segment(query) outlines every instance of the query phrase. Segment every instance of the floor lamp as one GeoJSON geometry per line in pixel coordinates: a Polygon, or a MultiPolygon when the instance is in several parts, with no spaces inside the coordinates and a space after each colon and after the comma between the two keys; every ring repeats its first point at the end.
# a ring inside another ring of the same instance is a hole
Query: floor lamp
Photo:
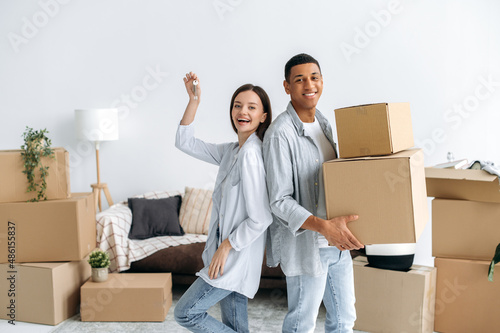
{"type": "Polygon", "coordinates": [[[101,198],[101,190],[103,191],[109,206],[113,206],[113,201],[106,183],[101,183],[100,178],[99,154],[100,144],[103,141],[109,141],[118,140],[118,114],[117,109],[80,109],[75,111],[77,138],[94,142],[96,151],[97,179],[97,183],[90,185],[92,186],[95,200],[95,205],[99,207],[99,211],[102,211],[101,198]]]}

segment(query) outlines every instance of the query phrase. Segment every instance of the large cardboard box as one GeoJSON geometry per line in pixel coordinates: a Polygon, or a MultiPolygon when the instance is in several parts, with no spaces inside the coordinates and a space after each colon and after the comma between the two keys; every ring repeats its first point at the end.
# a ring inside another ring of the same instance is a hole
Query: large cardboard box
{"type": "Polygon", "coordinates": [[[74,194],[71,198],[59,200],[51,200],[39,202],[32,202],[0,203],[0,263],[13,262],[35,262],[74,261],[81,260],[96,247],[96,216],[94,200],[92,193],[83,193],[81,194],[74,194]]]}
{"type": "Polygon", "coordinates": [[[335,115],[339,148],[339,154],[341,158],[345,158],[365,156],[385,155],[398,152],[414,146],[410,108],[409,103],[379,103],[377,104],[372,104],[349,107],[335,110],[335,115]]]}
{"type": "MultiPolygon", "coordinates": [[[[0,152],[0,202],[6,202],[27,201],[37,196],[37,192],[27,192],[28,182],[25,174],[23,173],[24,165],[21,154],[21,150],[6,150],[0,152]]],[[[46,195],[48,199],[62,199],[70,197],[69,153],[63,148],[54,148],[55,159],[47,157],[43,158],[43,165],[49,167],[48,171],[46,195]]]]}
{"type": "Polygon", "coordinates": [[[500,332],[500,324],[497,320],[500,316],[500,273],[495,278],[493,283],[487,280],[490,261],[478,261],[455,259],[435,258],[435,264],[437,271],[437,279],[435,313],[435,323],[434,330],[438,332],[470,333],[475,332],[500,332]]]}
{"type": "Polygon", "coordinates": [[[500,204],[494,203],[478,202],[461,200],[433,199],[432,204],[432,254],[436,257],[484,260],[491,260],[500,241],[500,204]]]}
{"type": "Polygon", "coordinates": [[[80,301],[80,287],[90,276],[91,272],[90,265],[84,260],[79,261],[60,263],[41,263],[17,264],[12,267],[8,264],[0,264],[0,306],[2,310],[0,314],[0,319],[20,321],[51,325],[56,325],[78,313],[80,301]]]}
{"type": "Polygon", "coordinates": [[[436,268],[416,265],[412,266],[408,272],[395,271],[368,267],[366,257],[358,257],[353,260],[357,318],[354,329],[370,332],[399,333],[403,332],[410,333],[432,333],[434,325],[434,309],[436,278],[436,268]]]}
{"type": "Polygon", "coordinates": [[[81,321],[115,321],[119,322],[124,321],[164,321],[172,303],[171,283],[171,273],[116,273],[110,274],[106,282],[97,283],[90,280],[81,287],[81,321]]]}
{"type": "Polygon", "coordinates": [[[362,244],[416,243],[426,225],[429,215],[428,211],[425,184],[423,153],[421,149],[413,149],[386,156],[331,160],[323,164],[327,214],[328,218],[354,214],[358,215],[359,219],[348,224],[349,228],[362,244]]]}
{"type": "Polygon", "coordinates": [[[430,167],[425,169],[427,189],[427,195],[430,197],[488,202],[500,203],[500,185],[498,177],[483,170],[457,169],[443,169],[430,167]]]}

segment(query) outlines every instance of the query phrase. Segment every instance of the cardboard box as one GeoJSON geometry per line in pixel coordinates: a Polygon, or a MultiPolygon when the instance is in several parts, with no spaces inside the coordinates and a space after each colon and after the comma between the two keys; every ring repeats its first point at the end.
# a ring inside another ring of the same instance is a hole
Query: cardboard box
{"type": "Polygon", "coordinates": [[[82,259],[96,247],[96,216],[94,200],[92,193],[75,194],[68,199],[33,202],[0,203],[0,263],[5,263],[9,261],[24,262],[76,261],[82,259]]]}
{"type": "Polygon", "coordinates": [[[414,146],[410,108],[409,103],[379,103],[377,104],[372,104],[349,107],[335,110],[335,115],[340,157],[345,158],[367,156],[385,155],[398,152],[414,146]]]}
{"type": "Polygon", "coordinates": [[[359,219],[348,224],[349,228],[362,244],[416,243],[425,227],[428,220],[428,211],[425,184],[423,153],[421,149],[413,149],[386,156],[331,160],[323,164],[327,214],[328,218],[354,214],[358,215],[359,219]]]}
{"type": "Polygon", "coordinates": [[[494,203],[478,202],[461,200],[433,199],[432,204],[432,255],[438,257],[464,259],[491,260],[500,241],[500,204],[494,203]]]}
{"type": "MultiPolygon", "coordinates": [[[[8,202],[27,201],[37,196],[37,192],[27,192],[28,182],[25,174],[23,173],[24,165],[21,154],[21,150],[5,150],[0,152],[0,202],[8,202]]],[[[55,157],[54,159],[46,157],[42,160],[44,166],[48,166],[47,188],[46,193],[47,199],[61,199],[70,198],[69,153],[63,148],[53,148],[55,157]]]]}
{"type": "Polygon", "coordinates": [[[469,333],[474,332],[500,332],[500,324],[497,320],[500,316],[500,275],[497,271],[493,282],[488,281],[488,275],[489,261],[478,261],[454,259],[435,258],[435,264],[437,271],[437,277],[434,331],[443,332],[469,333]]]}
{"type": "Polygon", "coordinates": [[[118,322],[125,321],[129,322],[134,321],[156,321],[160,322],[164,321],[172,303],[171,283],[171,273],[117,273],[110,274],[106,282],[97,283],[90,280],[81,287],[81,321],[114,321],[118,322]]]}
{"type": "Polygon", "coordinates": [[[434,310],[436,278],[436,268],[415,265],[407,272],[396,271],[367,267],[366,257],[356,257],[353,261],[357,319],[355,323],[354,329],[370,332],[399,333],[403,332],[410,333],[432,333],[434,325],[434,310]]]}
{"type": "Polygon", "coordinates": [[[488,202],[500,203],[500,185],[498,177],[483,170],[455,169],[425,168],[427,188],[427,195],[430,197],[488,202]]]}
{"type": "Polygon", "coordinates": [[[33,263],[16,265],[12,268],[9,264],[0,264],[0,306],[2,310],[0,314],[1,319],[52,325],[56,325],[78,313],[80,301],[80,287],[90,276],[91,272],[90,265],[84,260],[75,262],[57,263],[33,263]]]}

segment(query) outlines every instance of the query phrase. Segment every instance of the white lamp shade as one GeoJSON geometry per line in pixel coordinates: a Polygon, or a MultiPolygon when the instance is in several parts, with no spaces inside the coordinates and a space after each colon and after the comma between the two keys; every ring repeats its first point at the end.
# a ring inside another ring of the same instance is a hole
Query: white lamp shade
{"type": "Polygon", "coordinates": [[[76,132],[77,138],[80,140],[87,140],[97,142],[118,140],[119,136],[118,127],[118,113],[117,109],[80,109],[75,110],[76,132]]]}

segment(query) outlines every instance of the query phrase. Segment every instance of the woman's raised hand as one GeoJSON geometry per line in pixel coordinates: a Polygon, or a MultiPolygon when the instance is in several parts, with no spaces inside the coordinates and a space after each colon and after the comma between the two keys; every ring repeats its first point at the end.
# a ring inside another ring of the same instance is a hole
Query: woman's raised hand
{"type": "Polygon", "coordinates": [[[201,94],[200,83],[199,85],[200,82],[196,74],[192,72],[188,72],[184,78],[183,78],[187,92],[190,98],[190,100],[199,100],[201,94]]]}
{"type": "Polygon", "coordinates": [[[180,125],[187,125],[191,124],[194,120],[198,106],[199,106],[201,91],[200,87],[199,80],[196,74],[192,72],[188,72],[183,79],[187,92],[189,96],[189,101],[187,105],[182,119],[180,125]]]}

